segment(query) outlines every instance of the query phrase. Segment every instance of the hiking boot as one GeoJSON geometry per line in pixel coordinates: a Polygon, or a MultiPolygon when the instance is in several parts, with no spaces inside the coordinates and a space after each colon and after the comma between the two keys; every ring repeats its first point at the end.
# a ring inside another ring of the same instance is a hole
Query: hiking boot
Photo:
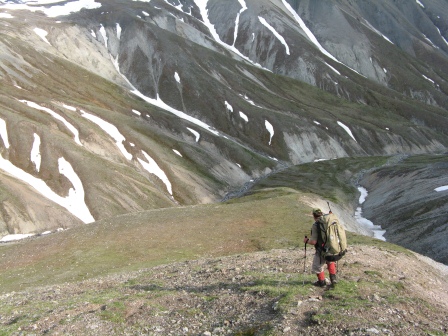
{"type": "Polygon", "coordinates": [[[332,285],[336,285],[338,281],[337,282],[337,278],[336,274],[330,274],[330,280],[332,285]]]}
{"type": "Polygon", "coordinates": [[[315,282],[314,281],[313,285],[319,287],[325,287],[326,285],[326,281],[324,280],[319,280],[315,282]]]}

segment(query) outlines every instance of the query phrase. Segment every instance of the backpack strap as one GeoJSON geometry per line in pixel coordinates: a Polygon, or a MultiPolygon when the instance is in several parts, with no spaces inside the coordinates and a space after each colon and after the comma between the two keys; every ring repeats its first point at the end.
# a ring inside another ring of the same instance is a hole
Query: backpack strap
{"type": "Polygon", "coordinates": [[[323,223],[321,222],[320,217],[315,223],[317,227],[318,239],[318,240],[315,246],[318,251],[321,252],[326,243],[327,239],[327,237],[326,232],[322,226],[323,223]],[[325,240],[324,240],[322,232],[326,233],[325,234],[325,240]]]}

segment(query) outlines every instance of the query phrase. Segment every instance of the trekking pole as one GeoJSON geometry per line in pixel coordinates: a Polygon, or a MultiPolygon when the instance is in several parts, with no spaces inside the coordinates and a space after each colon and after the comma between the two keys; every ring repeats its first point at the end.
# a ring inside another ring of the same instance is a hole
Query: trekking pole
{"type": "Polygon", "coordinates": [[[331,215],[332,212],[329,202],[327,200],[327,203],[329,208],[329,212],[331,215]]]}
{"type": "MultiPolygon", "coordinates": [[[[303,280],[303,286],[305,282],[306,263],[306,256],[307,246],[307,242],[305,242],[305,249],[304,264],[304,268],[302,280],[303,280]]],[[[305,238],[308,238],[306,235],[305,238]]]]}

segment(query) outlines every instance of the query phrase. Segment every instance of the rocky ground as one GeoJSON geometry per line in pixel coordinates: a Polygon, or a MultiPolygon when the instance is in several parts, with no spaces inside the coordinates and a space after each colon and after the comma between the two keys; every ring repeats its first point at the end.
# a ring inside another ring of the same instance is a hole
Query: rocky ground
{"type": "Polygon", "coordinates": [[[446,268],[436,269],[413,254],[371,246],[354,246],[339,264],[339,282],[336,287],[316,288],[311,284],[316,277],[309,273],[312,251],[308,250],[306,260],[302,249],[276,250],[211,259],[204,259],[160,266],[131,273],[121,274],[75,283],[69,283],[0,295],[0,335],[252,335],[446,335],[448,331],[448,285],[446,268]]]}

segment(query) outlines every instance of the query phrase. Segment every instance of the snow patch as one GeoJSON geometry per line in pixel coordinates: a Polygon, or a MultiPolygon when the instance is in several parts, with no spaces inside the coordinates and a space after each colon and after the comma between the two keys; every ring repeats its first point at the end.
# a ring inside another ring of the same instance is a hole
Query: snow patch
{"type": "Polygon", "coordinates": [[[96,116],[81,110],[81,115],[85,118],[91,121],[96,124],[107,133],[116,141],[116,145],[127,160],[132,160],[133,156],[126,149],[122,143],[126,140],[125,138],[114,125],[96,116]]]}
{"type": "Polygon", "coordinates": [[[269,146],[270,144],[271,146],[272,139],[274,135],[274,129],[272,125],[269,121],[265,120],[265,126],[268,131],[270,134],[269,146]]]}
{"type": "Polygon", "coordinates": [[[196,5],[199,9],[201,15],[203,19],[203,22],[205,25],[209,30],[212,36],[215,40],[217,42],[226,48],[252,64],[261,68],[262,68],[260,64],[256,63],[255,63],[246,56],[241,53],[235,46],[232,46],[228,45],[221,40],[213,25],[210,21],[208,17],[208,13],[207,6],[208,0],[193,0],[196,5]]]}
{"type": "Polygon", "coordinates": [[[122,29],[119,23],[116,23],[117,37],[120,41],[122,29]]]}
{"type": "Polygon", "coordinates": [[[288,55],[290,55],[290,52],[289,47],[285,40],[283,36],[282,36],[276,31],[274,27],[273,27],[262,17],[258,16],[260,22],[271,31],[278,40],[285,46],[287,56],[288,55]]]}
{"type": "Polygon", "coordinates": [[[84,8],[87,9],[93,9],[102,7],[101,3],[98,3],[93,0],[81,0],[68,2],[63,5],[52,5],[59,2],[66,2],[64,1],[44,1],[34,0],[32,1],[22,1],[19,3],[8,3],[0,6],[2,8],[13,10],[28,10],[33,12],[40,11],[44,12],[48,17],[54,17],[66,15],[77,12],[84,8]],[[48,6],[38,6],[40,5],[50,5],[48,6]],[[32,4],[28,7],[27,3],[32,4]]]}
{"type": "Polygon", "coordinates": [[[374,225],[371,221],[367,219],[362,217],[362,208],[361,206],[365,201],[368,195],[368,193],[366,189],[362,187],[358,187],[358,191],[359,190],[361,194],[359,200],[359,204],[360,206],[356,209],[355,214],[355,218],[358,223],[365,228],[373,232],[373,237],[385,241],[384,235],[386,231],[381,229],[381,226],[377,225],[374,225]]]}
{"type": "Polygon", "coordinates": [[[40,150],[41,140],[38,134],[34,133],[34,140],[30,156],[31,161],[35,164],[36,170],[38,172],[40,171],[41,161],[41,155],[40,150]]]}
{"type": "Polygon", "coordinates": [[[106,31],[103,25],[101,23],[100,32],[103,38],[105,44],[106,50],[108,46],[108,40],[106,31]]]}
{"type": "Polygon", "coordinates": [[[339,126],[343,128],[351,137],[352,139],[353,137],[353,141],[354,139],[356,143],[357,141],[353,135],[349,127],[342,123],[342,122],[339,121],[337,122],[339,126]]]}
{"type": "Polygon", "coordinates": [[[10,18],[14,18],[11,14],[7,13],[0,13],[0,18],[6,18],[6,19],[10,18]]]}
{"type": "Polygon", "coordinates": [[[173,152],[177,155],[181,157],[184,157],[182,155],[178,150],[174,149],[173,148],[173,152]]]}
{"type": "Polygon", "coordinates": [[[19,240],[34,236],[36,234],[11,234],[5,236],[0,239],[0,242],[7,242],[19,240]]]}
{"type": "Polygon", "coordinates": [[[235,22],[234,39],[232,47],[233,46],[234,48],[237,39],[238,31],[240,16],[247,8],[246,4],[244,0],[238,0],[240,4],[242,7],[240,11],[238,13],[235,22]]]}
{"type": "Polygon", "coordinates": [[[422,74],[423,78],[424,78],[428,81],[434,84],[435,84],[435,81],[426,76],[422,74]]]}
{"type": "Polygon", "coordinates": [[[145,169],[152,174],[156,175],[157,177],[163,181],[170,195],[172,195],[172,188],[171,183],[165,173],[158,165],[155,160],[150,157],[146,152],[142,150],[142,152],[148,162],[146,162],[138,158],[138,160],[143,167],[145,169]]]}
{"type": "Polygon", "coordinates": [[[325,62],[324,62],[329,68],[339,75],[341,75],[341,73],[336,69],[332,66],[325,62]]]}
{"type": "Polygon", "coordinates": [[[230,111],[231,112],[233,112],[233,108],[226,100],[225,103],[226,109],[230,111]]]}
{"type": "Polygon", "coordinates": [[[437,192],[447,191],[448,189],[448,185],[447,186],[443,186],[433,189],[437,192]]]}
{"type": "Polygon", "coordinates": [[[0,118],[0,136],[2,139],[4,144],[7,149],[10,148],[10,145],[8,136],[6,123],[4,120],[0,118]]]}
{"type": "Polygon", "coordinates": [[[75,142],[79,145],[83,146],[80,141],[79,137],[79,133],[77,129],[70,123],[64,118],[55,112],[48,108],[44,107],[41,106],[33,102],[24,100],[19,101],[35,109],[45,112],[49,114],[56,119],[60,121],[73,133],[75,142]]]}
{"type": "Polygon", "coordinates": [[[196,140],[194,141],[199,142],[200,138],[200,133],[196,131],[193,129],[187,127],[188,130],[194,135],[196,139],[196,140]]]}
{"type": "Polygon", "coordinates": [[[74,187],[69,189],[69,195],[66,197],[62,197],[52,191],[44,181],[37,178],[17,167],[0,155],[0,169],[1,169],[14,177],[26,183],[36,190],[45,197],[65,208],[71,213],[85,223],[90,223],[94,221],[94,219],[84,201],[84,190],[81,181],[74,171],[69,162],[62,157],[58,160],[59,168],[59,172],[68,178],[74,187]]]}
{"type": "Polygon", "coordinates": [[[176,72],[175,72],[174,76],[176,81],[180,84],[181,82],[179,74],[176,72]]]}
{"type": "Polygon", "coordinates": [[[246,115],[241,111],[239,111],[239,114],[242,119],[246,121],[244,122],[248,122],[248,118],[247,115],[246,115]]]}
{"type": "Polygon", "coordinates": [[[47,40],[46,36],[48,35],[48,32],[42,29],[38,28],[34,28],[33,31],[45,42],[51,46],[51,43],[47,40]]]}

